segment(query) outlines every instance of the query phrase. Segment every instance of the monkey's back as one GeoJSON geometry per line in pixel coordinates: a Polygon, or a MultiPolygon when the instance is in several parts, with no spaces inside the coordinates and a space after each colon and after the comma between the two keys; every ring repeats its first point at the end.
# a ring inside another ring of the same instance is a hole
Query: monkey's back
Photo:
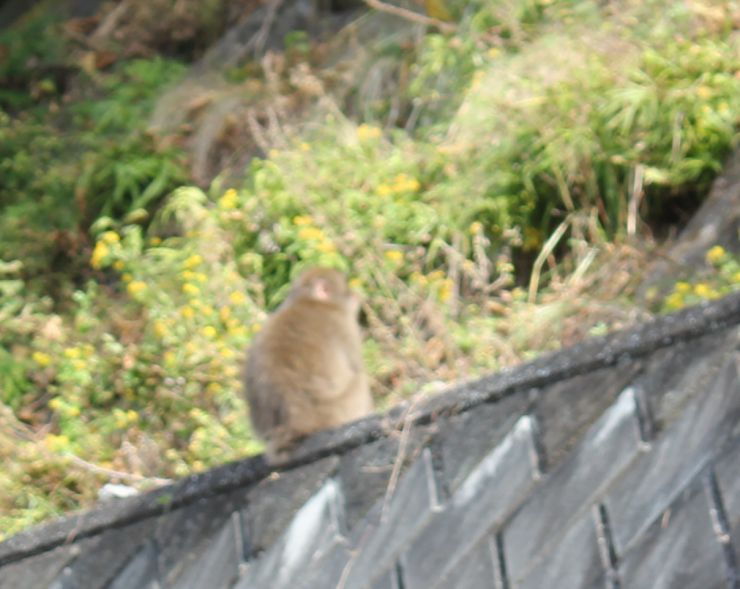
{"type": "Polygon", "coordinates": [[[372,412],[373,406],[362,361],[360,328],[343,307],[332,303],[312,300],[300,300],[280,308],[269,318],[264,327],[256,336],[248,356],[245,379],[247,397],[255,430],[268,440],[281,428],[296,438],[359,418],[372,412]]]}

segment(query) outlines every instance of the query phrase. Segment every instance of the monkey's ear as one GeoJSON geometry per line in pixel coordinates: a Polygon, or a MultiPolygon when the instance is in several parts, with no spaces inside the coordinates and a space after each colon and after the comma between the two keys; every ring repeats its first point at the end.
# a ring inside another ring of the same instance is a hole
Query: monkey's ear
{"type": "Polygon", "coordinates": [[[327,280],[323,279],[318,279],[314,285],[313,290],[313,294],[315,299],[322,301],[327,301],[331,299],[332,294],[331,290],[331,286],[327,280]]]}

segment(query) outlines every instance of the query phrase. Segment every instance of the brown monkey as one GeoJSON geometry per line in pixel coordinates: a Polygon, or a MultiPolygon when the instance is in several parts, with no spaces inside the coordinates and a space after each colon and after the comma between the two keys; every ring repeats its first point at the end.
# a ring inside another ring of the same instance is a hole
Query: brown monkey
{"type": "Polygon", "coordinates": [[[273,464],[286,462],[297,441],[309,434],[366,416],[374,411],[361,353],[361,334],[357,319],[359,301],[351,291],[342,273],[329,268],[311,267],[302,272],[292,285],[285,300],[269,318],[254,340],[249,351],[245,375],[246,393],[254,429],[267,443],[266,459],[273,464]]]}

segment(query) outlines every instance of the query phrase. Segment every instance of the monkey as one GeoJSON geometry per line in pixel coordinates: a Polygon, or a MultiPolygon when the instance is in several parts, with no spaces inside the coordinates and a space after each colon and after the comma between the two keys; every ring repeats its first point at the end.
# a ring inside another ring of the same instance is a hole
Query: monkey
{"type": "Polygon", "coordinates": [[[300,439],[312,433],[356,420],[375,412],[362,357],[362,337],[358,320],[360,303],[341,272],[330,268],[310,267],[303,271],[293,282],[285,299],[269,317],[249,348],[244,376],[246,397],[254,430],[266,443],[266,461],[273,466],[287,462],[300,439]]]}

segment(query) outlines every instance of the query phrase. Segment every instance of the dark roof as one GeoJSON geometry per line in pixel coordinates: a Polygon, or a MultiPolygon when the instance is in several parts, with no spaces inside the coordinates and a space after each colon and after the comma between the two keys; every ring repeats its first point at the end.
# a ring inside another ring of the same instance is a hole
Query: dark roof
{"type": "Polygon", "coordinates": [[[601,338],[597,338],[378,416],[308,438],[287,470],[273,474],[260,457],[228,465],[137,497],[104,503],[93,509],[20,534],[0,544],[0,589],[295,588],[396,589],[530,588],[537,589],[702,587],[737,587],[739,582],[736,554],[740,537],[740,396],[737,347],[740,341],[740,293],[601,338]]]}

